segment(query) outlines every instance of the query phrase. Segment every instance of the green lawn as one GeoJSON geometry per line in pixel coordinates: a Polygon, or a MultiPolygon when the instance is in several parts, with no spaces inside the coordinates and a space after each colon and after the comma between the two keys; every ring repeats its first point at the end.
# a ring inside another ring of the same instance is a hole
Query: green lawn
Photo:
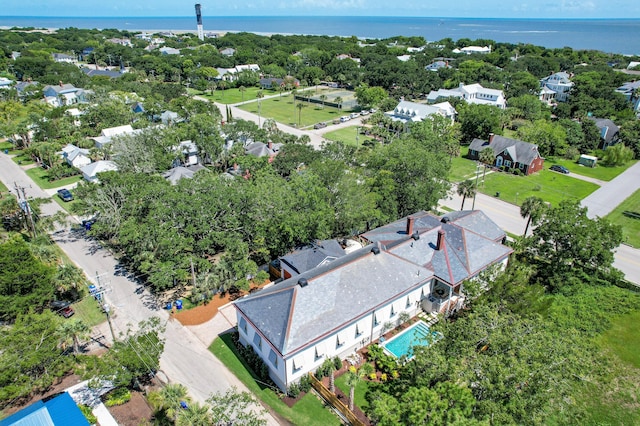
{"type": "Polygon", "coordinates": [[[203,97],[211,101],[224,104],[232,104],[255,99],[258,92],[261,90],[264,96],[269,96],[277,94],[278,92],[271,90],[267,90],[256,87],[246,87],[244,93],[237,88],[232,88],[223,90],[219,89],[214,91],[213,96],[209,91],[203,92],[197,90],[189,89],[189,93],[203,97]]]}
{"type": "MultiPolygon", "coordinates": [[[[348,145],[356,146],[358,145],[362,146],[363,142],[364,142],[373,138],[368,137],[363,134],[358,134],[356,139],[356,134],[359,130],[360,126],[357,125],[358,129],[354,126],[350,126],[335,130],[324,133],[323,136],[325,138],[332,141],[340,141],[348,145]]],[[[329,122],[328,125],[331,126],[331,122],[329,122]]]]}
{"type": "Polygon", "coordinates": [[[323,403],[313,393],[309,392],[291,408],[282,402],[276,392],[265,386],[257,383],[255,378],[247,367],[239,358],[232,343],[230,334],[225,334],[215,339],[209,349],[218,359],[238,377],[257,398],[287,420],[296,425],[340,425],[341,423],[333,413],[324,407],[323,403]]]}
{"type": "Polygon", "coordinates": [[[565,166],[570,172],[605,181],[609,181],[617,176],[637,162],[635,161],[631,161],[623,166],[607,167],[609,166],[599,165],[593,168],[583,166],[574,161],[560,158],[545,158],[545,168],[555,164],[565,166]]]}
{"type": "MultiPolygon", "coordinates": [[[[293,95],[289,94],[268,99],[265,99],[260,102],[261,106],[260,116],[264,118],[271,118],[281,123],[296,127],[309,127],[316,123],[323,121],[329,123],[338,118],[346,114],[344,111],[328,106],[323,107],[319,104],[296,101],[296,105],[294,108],[293,99],[293,95]],[[304,106],[301,111],[296,107],[300,103],[304,106]]],[[[258,102],[253,102],[240,106],[240,108],[253,113],[258,114],[258,102]]]]}
{"type": "Polygon", "coordinates": [[[78,175],[66,178],[51,182],[48,179],[47,175],[47,171],[40,167],[34,167],[26,171],[27,175],[42,189],[49,189],[62,187],[70,185],[76,183],[82,179],[82,175],[78,175]]]}
{"type": "MultiPolygon", "coordinates": [[[[364,412],[368,405],[365,396],[369,388],[371,382],[365,379],[363,379],[356,385],[354,399],[354,404],[358,407],[364,412]]],[[[335,379],[335,384],[348,398],[350,390],[346,383],[347,374],[343,374],[335,379]]],[[[345,401],[346,405],[349,402],[345,401]]]]}
{"type": "Polygon", "coordinates": [[[640,219],[638,219],[624,215],[624,211],[633,212],[640,214],[640,190],[638,190],[623,202],[607,216],[607,219],[612,222],[622,226],[624,241],[635,248],[640,248],[640,219]]]}
{"type": "Polygon", "coordinates": [[[479,191],[488,195],[494,196],[498,191],[501,199],[519,206],[526,197],[536,196],[556,206],[563,199],[582,199],[597,189],[598,185],[546,170],[541,171],[529,176],[517,176],[509,173],[499,172],[493,172],[486,175],[485,185],[482,185],[482,176],[480,176],[479,191]]]}
{"type": "Polygon", "coordinates": [[[463,181],[467,179],[475,179],[475,174],[477,162],[473,160],[467,159],[468,151],[468,147],[461,147],[460,152],[460,156],[453,158],[451,162],[451,169],[449,175],[449,181],[455,183],[463,181]]]}
{"type": "Polygon", "coordinates": [[[73,305],[72,306],[75,312],[75,317],[81,319],[88,325],[92,327],[106,321],[106,316],[101,310],[96,300],[92,296],[88,296],[73,305]]]}

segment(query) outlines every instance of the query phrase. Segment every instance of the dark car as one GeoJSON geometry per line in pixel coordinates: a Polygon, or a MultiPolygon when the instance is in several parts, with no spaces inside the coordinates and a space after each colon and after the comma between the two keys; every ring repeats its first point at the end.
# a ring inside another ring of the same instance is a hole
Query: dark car
{"type": "Polygon", "coordinates": [[[569,174],[570,173],[568,169],[565,167],[561,165],[552,165],[550,168],[550,170],[565,174],[569,174]]]}
{"type": "Polygon", "coordinates": [[[62,309],[58,312],[65,318],[68,318],[74,315],[75,313],[75,311],[69,306],[67,307],[62,309]]]}
{"type": "Polygon", "coordinates": [[[314,125],[314,129],[321,129],[326,127],[328,125],[324,122],[319,122],[314,125]]]}
{"type": "Polygon", "coordinates": [[[73,196],[71,192],[67,189],[61,189],[57,191],[58,196],[63,200],[63,201],[68,202],[73,200],[73,196]]]}
{"type": "Polygon", "coordinates": [[[69,307],[70,303],[66,301],[55,300],[50,303],[51,308],[55,310],[63,309],[69,307]]]}

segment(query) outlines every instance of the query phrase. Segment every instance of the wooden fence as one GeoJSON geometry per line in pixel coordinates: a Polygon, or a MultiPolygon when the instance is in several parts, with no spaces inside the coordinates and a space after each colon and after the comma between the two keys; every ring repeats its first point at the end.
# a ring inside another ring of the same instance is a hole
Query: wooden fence
{"type": "Polygon", "coordinates": [[[312,386],[320,395],[323,399],[341,413],[343,417],[353,426],[365,426],[345,404],[337,398],[337,396],[324,386],[322,382],[318,380],[310,371],[309,375],[312,386]]]}

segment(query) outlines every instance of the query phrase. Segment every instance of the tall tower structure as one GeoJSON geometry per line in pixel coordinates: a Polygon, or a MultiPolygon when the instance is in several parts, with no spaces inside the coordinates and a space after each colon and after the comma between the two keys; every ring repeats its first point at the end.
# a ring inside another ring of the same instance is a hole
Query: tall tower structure
{"type": "Polygon", "coordinates": [[[197,29],[198,37],[201,41],[204,40],[203,26],[202,24],[201,5],[199,4],[195,4],[195,8],[197,21],[197,29]]]}

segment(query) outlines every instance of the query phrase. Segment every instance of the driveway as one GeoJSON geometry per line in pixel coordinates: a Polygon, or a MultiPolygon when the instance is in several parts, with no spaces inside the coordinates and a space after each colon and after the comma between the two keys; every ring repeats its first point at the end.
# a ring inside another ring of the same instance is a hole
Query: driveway
{"type": "MultiPolygon", "coordinates": [[[[112,254],[91,238],[87,238],[82,229],[70,229],[66,227],[53,232],[52,238],[76,265],[82,269],[90,280],[98,285],[97,280],[108,289],[104,297],[112,309],[112,321],[116,338],[143,320],[157,315],[166,326],[165,337],[165,348],[160,360],[160,369],[170,382],[184,384],[189,390],[190,394],[197,402],[204,403],[211,393],[224,392],[232,386],[242,391],[247,391],[246,387],[212,354],[208,350],[207,346],[190,330],[171,318],[168,313],[157,304],[155,298],[146,291],[137,294],[138,283],[126,274],[112,254]]],[[[15,193],[14,182],[24,187],[28,197],[48,198],[48,194],[31,181],[22,168],[14,163],[8,156],[2,153],[0,157],[0,180],[15,193]]],[[[43,214],[50,215],[63,210],[56,202],[50,202],[42,206],[43,214]]],[[[267,415],[268,425],[279,425],[272,416],[267,415]]],[[[106,342],[110,344],[111,336],[109,332],[102,331],[106,342]]],[[[70,217],[72,222],[77,220],[70,217]]]]}

